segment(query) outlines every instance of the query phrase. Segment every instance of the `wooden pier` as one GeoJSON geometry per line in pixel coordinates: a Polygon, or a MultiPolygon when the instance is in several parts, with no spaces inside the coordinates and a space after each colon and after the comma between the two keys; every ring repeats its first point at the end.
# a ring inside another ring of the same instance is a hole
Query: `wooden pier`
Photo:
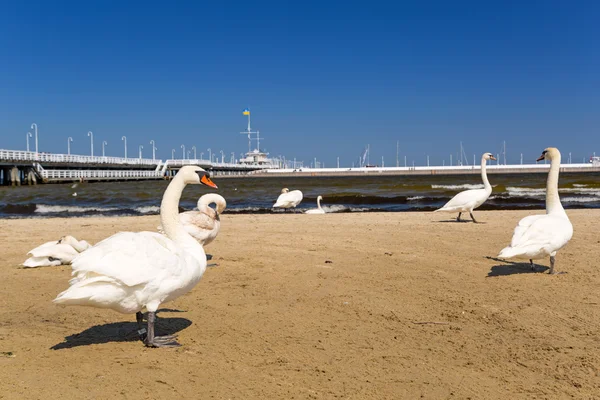
{"type": "Polygon", "coordinates": [[[268,168],[273,166],[226,163],[217,163],[201,159],[167,160],[136,158],[128,158],[40,153],[24,151],[0,150],[0,184],[18,186],[23,184],[32,185],[40,183],[60,183],[64,182],[145,180],[170,179],[183,165],[196,165],[210,171],[213,175],[222,176],[235,176],[244,175],[257,170],[268,168]]]}

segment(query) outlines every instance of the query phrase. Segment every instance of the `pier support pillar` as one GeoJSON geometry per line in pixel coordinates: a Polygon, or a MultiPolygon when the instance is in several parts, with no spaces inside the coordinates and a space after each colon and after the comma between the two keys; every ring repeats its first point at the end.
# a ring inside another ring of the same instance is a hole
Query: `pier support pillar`
{"type": "Polygon", "coordinates": [[[16,185],[19,186],[21,185],[20,172],[20,171],[16,166],[11,169],[10,174],[11,185],[14,186],[16,185]]]}

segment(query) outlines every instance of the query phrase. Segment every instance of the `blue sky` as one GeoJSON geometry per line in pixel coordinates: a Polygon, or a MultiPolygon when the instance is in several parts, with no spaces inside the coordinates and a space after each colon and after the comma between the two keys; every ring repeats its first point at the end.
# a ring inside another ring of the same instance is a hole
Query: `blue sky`
{"type": "Polygon", "coordinates": [[[67,137],[73,137],[72,153],[89,154],[88,130],[94,131],[96,154],[106,139],[108,155],[123,155],[121,136],[127,135],[130,156],[142,143],[145,156],[150,156],[150,140],[155,139],[161,159],[170,157],[172,148],[181,154],[181,144],[199,151],[246,152],[247,139],[238,133],[247,125],[240,111],[249,106],[254,127],[266,138],[262,145],[272,154],[310,162],[314,157],[332,167],[338,155],[342,165],[350,165],[369,143],[372,163],[395,164],[397,139],[400,143],[400,158],[424,165],[428,153],[432,164],[447,163],[462,141],[467,153],[499,152],[505,139],[509,161],[518,162],[522,152],[526,161],[533,161],[545,147],[556,146],[577,161],[600,149],[600,3],[592,1],[460,2],[188,2],[30,2],[3,2],[0,10],[0,148],[25,149],[25,135],[33,121],[39,125],[39,151],[66,153],[67,137]]]}

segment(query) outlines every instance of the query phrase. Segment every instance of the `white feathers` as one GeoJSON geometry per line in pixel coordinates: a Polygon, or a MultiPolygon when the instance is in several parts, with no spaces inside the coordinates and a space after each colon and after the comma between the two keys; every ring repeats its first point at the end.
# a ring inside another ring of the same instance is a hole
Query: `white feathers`
{"type": "Polygon", "coordinates": [[[303,194],[300,190],[296,190],[290,191],[286,188],[283,188],[276,202],[273,206],[273,208],[294,208],[301,202],[303,198],[303,194]]]}

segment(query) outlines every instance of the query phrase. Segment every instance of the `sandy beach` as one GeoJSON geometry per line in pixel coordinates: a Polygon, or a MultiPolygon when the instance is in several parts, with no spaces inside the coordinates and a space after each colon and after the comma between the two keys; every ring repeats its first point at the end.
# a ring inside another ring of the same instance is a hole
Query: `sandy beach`
{"type": "Polygon", "coordinates": [[[126,334],[135,329],[135,317],[107,310],[53,305],[52,299],[69,285],[70,266],[19,269],[29,249],[67,233],[94,243],[119,231],[155,230],[159,216],[141,217],[1,220],[0,241],[0,353],[0,399],[152,399],[156,398],[275,399],[509,399],[600,399],[600,274],[597,267],[600,254],[600,210],[568,210],[575,229],[574,239],[557,255],[557,270],[569,273],[556,276],[543,275],[549,260],[539,260],[538,273],[531,273],[527,265],[492,259],[509,242],[518,219],[541,210],[475,212],[481,224],[450,222],[451,214],[415,213],[353,213],[318,215],[223,215],[221,234],[207,249],[217,266],[208,269],[200,283],[188,294],[164,306],[158,321],[159,333],[178,333],[182,347],[175,349],[150,349],[126,334]]]}

